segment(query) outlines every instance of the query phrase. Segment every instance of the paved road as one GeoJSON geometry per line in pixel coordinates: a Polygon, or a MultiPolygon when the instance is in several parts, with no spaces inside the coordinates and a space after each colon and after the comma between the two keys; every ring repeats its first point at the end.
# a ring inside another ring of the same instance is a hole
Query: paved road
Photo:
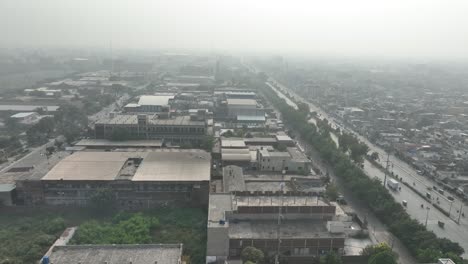
{"type": "MultiPolygon", "coordinates": [[[[399,203],[403,200],[408,200],[408,213],[414,218],[425,224],[427,211],[420,208],[421,203],[430,208],[429,211],[428,229],[432,230],[437,236],[449,238],[453,241],[458,242],[463,248],[468,249],[468,220],[464,217],[460,217],[460,225],[453,220],[458,218],[462,206],[461,212],[467,211],[459,200],[454,201],[450,210],[450,201],[444,196],[434,191],[429,191],[436,202],[436,197],[439,197],[440,206],[447,211],[451,211],[451,218],[447,217],[409,188],[404,185],[401,192],[392,193],[395,198],[399,203]],[[440,220],[446,224],[444,229],[439,228],[437,223],[440,220]]],[[[391,160],[394,165],[393,172],[400,177],[402,177],[404,182],[414,183],[418,191],[425,194],[435,183],[423,176],[417,174],[409,165],[398,159],[392,156],[391,160]]],[[[270,80],[282,89],[292,95],[294,100],[307,103],[312,111],[316,111],[321,119],[326,118],[333,128],[342,127],[336,120],[321,109],[299,96],[293,91],[281,84],[270,78],[270,80]]],[[[368,140],[347,128],[344,129],[356,135],[360,140],[368,145],[371,150],[378,152],[380,157],[383,157],[380,162],[384,164],[387,155],[385,151],[371,143],[368,140]]],[[[377,168],[366,161],[364,171],[371,177],[377,177],[383,180],[383,173],[377,168]]],[[[462,257],[468,257],[468,251],[462,257]]]]}
{"type": "Polygon", "coordinates": [[[89,116],[88,118],[89,122],[89,126],[92,126],[98,121],[109,116],[109,112],[110,113],[121,107],[122,107],[123,103],[130,98],[130,94],[124,94],[123,96],[118,99],[113,103],[106,107],[105,107],[100,111],[99,112],[89,116]]]}
{"type": "MultiPolygon", "coordinates": [[[[348,205],[352,208],[361,219],[367,219],[371,239],[373,243],[385,242],[390,245],[392,245],[393,250],[399,254],[399,264],[413,264],[417,262],[415,260],[411,255],[404,245],[395,237],[389,232],[387,227],[378,219],[367,208],[363,207],[361,203],[357,201],[346,187],[340,178],[336,177],[330,165],[323,162],[316,150],[314,149],[299,137],[297,137],[296,140],[298,147],[302,149],[310,155],[313,165],[323,172],[328,172],[330,177],[336,184],[339,189],[342,190],[342,194],[347,198],[348,205]]],[[[279,96],[284,98],[284,94],[276,90],[279,96]]],[[[278,118],[282,118],[280,113],[276,110],[278,118]]],[[[289,102],[295,105],[292,101],[289,102]]]]}

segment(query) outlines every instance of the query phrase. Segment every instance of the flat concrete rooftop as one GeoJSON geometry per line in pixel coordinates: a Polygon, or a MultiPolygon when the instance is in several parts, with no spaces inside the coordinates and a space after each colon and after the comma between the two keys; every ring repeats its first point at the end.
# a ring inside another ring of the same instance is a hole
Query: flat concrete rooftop
{"type": "Polygon", "coordinates": [[[204,151],[175,151],[161,151],[147,152],[148,155],[143,160],[139,168],[136,172],[132,180],[133,181],[153,181],[157,179],[157,181],[210,181],[211,162],[211,158],[210,154],[204,151]]]}
{"type": "Polygon", "coordinates": [[[135,181],[209,181],[210,175],[211,158],[208,152],[200,150],[158,149],[153,151],[117,152],[91,151],[81,152],[77,152],[67,157],[51,169],[42,179],[56,181],[60,180],[81,181],[110,181],[118,179],[125,179],[135,181]]]}
{"type": "Polygon", "coordinates": [[[152,264],[156,263],[161,264],[179,264],[181,259],[182,251],[182,244],[151,244],[143,245],[133,244],[131,245],[79,245],[55,246],[50,256],[50,263],[57,264],[84,263],[83,264],[99,263],[118,264],[126,263],[139,264],[152,264]]]}
{"type": "MultiPolygon", "coordinates": [[[[202,121],[195,121],[190,119],[190,116],[179,116],[173,117],[166,119],[158,118],[155,116],[149,116],[147,120],[148,125],[172,126],[204,126],[206,122],[202,121]]],[[[138,125],[138,115],[117,115],[113,118],[110,118],[98,121],[96,124],[115,125],[138,125]]]]}

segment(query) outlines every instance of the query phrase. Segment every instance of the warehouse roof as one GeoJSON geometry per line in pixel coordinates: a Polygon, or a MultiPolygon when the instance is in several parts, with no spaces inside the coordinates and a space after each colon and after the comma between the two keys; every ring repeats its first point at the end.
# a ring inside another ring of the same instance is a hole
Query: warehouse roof
{"type": "Polygon", "coordinates": [[[246,147],[244,139],[240,138],[221,138],[221,146],[224,148],[244,148],[246,147]]]}
{"type": "Polygon", "coordinates": [[[118,264],[122,263],[143,264],[152,264],[156,263],[161,264],[179,264],[181,259],[182,251],[182,244],[151,244],[143,245],[134,244],[130,245],[77,245],[55,246],[50,257],[50,262],[56,264],[83,263],[99,263],[118,264]]]}
{"type": "Polygon", "coordinates": [[[34,112],[21,112],[16,114],[15,114],[10,117],[13,118],[22,118],[26,117],[37,114],[34,112]]]}
{"type": "Polygon", "coordinates": [[[132,181],[210,181],[210,174],[211,158],[210,154],[204,151],[198,150],[187,151],[175,150],[170,149],[170,150],[147,152],[147,156],[143,160],[140,166],[133,177],[132,181]]]}
{"type": "Polygon", "coordinates": [[[31,112],[36,110],[39,108],[43,109],[46,111],[57,111],[59,107],[60,106],[48,106],[28,105],[0,105],[0,111],[14,111],[27,112],[31,112]]]}
{"type": "MultiPolygon", "coordinates": [[[[186,116],[179,116],[168,118],[169,119],[157,118],[156,116],[148,117],[148,125],[174,126],[204,126],[206,122],[191,120],[189,115],[186,116]]],[[[105,120],[101,120],[95,123],[98,124],[104,124],[109,125],[113,124],[130,125],[138,125],[138,115],[116,115],[116,117],[105,120]]]]}
{"type": "Polygon", "coordinates": [[[257,104],[256,100],[252,99],[242,99],[231,98],[227,99],[227,104],[230,105],[245,105],[256,106],[257,104]]]}
{"type": "Polygon", "coordinates": [[[174,97],[174,95],[144,95],[140,97],[138,104],[141,105],[157,105],[164,106],[169,104],[169,99],[173,99],[174,97]]]}
{"type": "Polygon", "coordinates": [[[126,179],[134,181],[208,181],[210,178],[210,164],[211,158],[208,152],[198,150],[165,149],[156,151],[142,152],[108,152],[100,151],[92,152],[88,151],[84,152],[77,152],[69,156],[60,162],[47,173],[41,180],[97,181],[109,181],[117,179],[126,179]]]}
{"type": "Polygon", "coordinates": [[[137,156],[141,153],[129,152],[77,152],[67,157],[51,169],[41,180],[73,180],[77,181],[95,180],[107,181],[114,180],[118,175],[128,158],[137,156]]]}
{"type": "Polygon", "coordinates": [[[230,161],[250,161],[251,159],[251,155],[249,149],[236,149],[222,148],[221,150],[222,160],[225,161],[229,160],[230,161]]]}

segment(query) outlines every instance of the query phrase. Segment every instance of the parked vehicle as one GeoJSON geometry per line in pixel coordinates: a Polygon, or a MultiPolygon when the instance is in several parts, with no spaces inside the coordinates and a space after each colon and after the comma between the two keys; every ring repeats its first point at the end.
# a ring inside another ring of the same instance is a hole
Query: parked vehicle
{"type": "Polygon", "coordinates": [[[444,190],[440,189],[437,191],[442,195],[444,195],[444,190]]]}
{"type": "Polygon", "coordinates": [[[438,221],[438,225],[440,228],[444,228],[445,223],[441,221],[438,221]]]}
{"type": "Polygon", "coordinates": [[[455,200],[454,197],[450,196],[448,196],[447,199],[451,201],[454,201],[455,200]]]}
{"type": "Polygon", "coordinates": [[[397,190],[399,189],[399,182],[394,179],[390,179],[388,180],[387,181],[387,186],[392,189],[396,191],[397,190]]]}
{"type": "Polygon", "coordinates": [[[426,192],[426,197],[429,199],[431,199],[431,194],[428,192],[426,192]]]}
{"type": "Polygon", "coordinates": [[[403,206],[407,207],[407,201],[405,200],[402,201],[403,206]]]}

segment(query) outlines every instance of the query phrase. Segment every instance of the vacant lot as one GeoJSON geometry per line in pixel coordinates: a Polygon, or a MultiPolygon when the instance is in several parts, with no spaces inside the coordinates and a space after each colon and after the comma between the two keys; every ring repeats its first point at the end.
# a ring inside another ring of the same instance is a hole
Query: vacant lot
{"type": "Polygon", "coordinates": [[[184,255],[190,257],[191,263],[204,263],[205,259],[206,231],[206,211],[202,209],[190,208],[170,208],[156,209],[137,213],[131,212],[110,213],[106,215],[96,214],[93,210],[82,209],[34,208],[21,208],[0,209],[0,264],[33,263],[40,259],[50,246],[61,233],[66,226],[79,226],[83,228],[77,232],[71,243],[79,244],[134,243],[184,243],[184,255]]]}

